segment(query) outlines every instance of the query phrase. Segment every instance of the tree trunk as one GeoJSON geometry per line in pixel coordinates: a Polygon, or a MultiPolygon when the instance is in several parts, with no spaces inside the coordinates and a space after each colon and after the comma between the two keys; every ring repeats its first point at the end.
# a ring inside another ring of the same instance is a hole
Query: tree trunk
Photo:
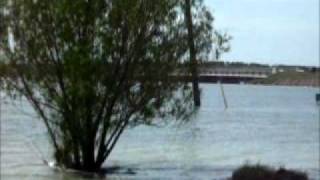
{"type": "Polygon", "coordinates": [[[191,67],[190,66],[192,77],[192,82],[194,99],[194,103],[196,107],[200,107],[201,103],[200,98],[199,81],[197,68],[196,51],[194,43],[194,39],[193,26],[191,10],[191,4],[190,0],[185,0],[185,15],[186,23],[188,31],[188,40],[190,57],[190,61],[191,67]]]}

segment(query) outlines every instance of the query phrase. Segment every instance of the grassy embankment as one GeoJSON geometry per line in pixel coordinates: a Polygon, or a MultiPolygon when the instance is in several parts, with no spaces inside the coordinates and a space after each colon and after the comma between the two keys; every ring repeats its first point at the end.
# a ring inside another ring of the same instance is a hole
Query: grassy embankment
{"type": "Polygon", "coordinates": [[[286,72],[282,72],[274,74],[265,79],[252,81],[255,84],[276,85],[295,86],[305,86],[320,87],[320,72],[299,72],[290,71],[286,72]]]}

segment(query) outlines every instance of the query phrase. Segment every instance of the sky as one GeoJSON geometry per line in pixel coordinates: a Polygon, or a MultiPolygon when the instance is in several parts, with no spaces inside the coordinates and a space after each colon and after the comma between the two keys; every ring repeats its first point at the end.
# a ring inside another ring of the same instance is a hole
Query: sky
{"type": "Polygon", "coordinates": [[[231,61],[241,61],[250,63],[279,64],[296,65],[319,66],[319,11],[319,0],[204,0],[205,5],[207,5],[215,18],[214,25],[216,29],[230,34],[233,38],[231,42],[231,52],[223,55],[222,60],[231,61]]]}

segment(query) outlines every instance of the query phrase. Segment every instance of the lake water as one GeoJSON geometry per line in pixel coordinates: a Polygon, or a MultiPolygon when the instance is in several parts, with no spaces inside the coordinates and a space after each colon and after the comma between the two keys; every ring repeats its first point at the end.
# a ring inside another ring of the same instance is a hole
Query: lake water
{"type": "MultiPolygon", "coordinates": [[[[128,130],[124,133],[105,166],[120,166],[135,173],[131,175],[123,172],[110,175],[107,179],[191,179],[225,179],[229,177],[234,169],[244,164],[264,164],[276,167],[283,167],[302,170],[308,173],[311,179],[320,180],[319,149],[319,107],[315,101],[315,94],[320,91],[314,88],[298,87],[283,87],[239,85],[224,85],[225,92],[229,108],[225,109],[219,85],[202,84],[202,106],[192,121],[186,124],[175,124],[160,128],[142,126],[128,130]]],[[[43,164],[41,159],[51,159],[51,149],[47,141],[46,130],[26,102],[10,102],[5,99],[1,99],[1,179],[11,179],[15,180],[26,179],[62,179],[66,180],[77,179],[87,179],[85,177],[52,169],[43,164]]]]}

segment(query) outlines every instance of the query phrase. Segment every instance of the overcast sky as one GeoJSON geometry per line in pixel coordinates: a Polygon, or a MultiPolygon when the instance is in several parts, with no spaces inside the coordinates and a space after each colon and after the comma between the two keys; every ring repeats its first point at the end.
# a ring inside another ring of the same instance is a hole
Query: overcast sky
{"type": "Polygon", "coordinates": [[[227,32],[234,37],[231,43],[232,49],[230,53],[224,55],[222,59],[231,60],[272,64],[310,65],[319,66],[319,0],[204,0],[204,2],[210,9],[215,17],[215,24],[216,28],[227,32]]]}

